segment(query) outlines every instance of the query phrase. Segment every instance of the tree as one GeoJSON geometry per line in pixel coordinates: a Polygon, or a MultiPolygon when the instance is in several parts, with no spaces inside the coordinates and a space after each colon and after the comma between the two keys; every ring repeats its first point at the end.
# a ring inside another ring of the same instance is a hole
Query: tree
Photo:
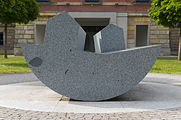
{"type": "Polygon", "coordinates": [[[151,3],[151,8],[149,10],[149,15],[151,19],[152,20],[159,25],[161,25],[165,27],[180,28],[180,34],[179,47],[178,56],[178,60],[181,60],[181,0],[153,0],[152,5],[151,3]]]}
{"type": "Polygon", "coordinates": [[[4,57],[7,58],[7,26],[10,24],[15,23],[22,24],[26,24],[30,21],[32,21],[36,19],[39,15],[39,7],[38,3],[34,0],[0,0],[0,23],[4,24],[5,37],[4,50],[4,57]]]}

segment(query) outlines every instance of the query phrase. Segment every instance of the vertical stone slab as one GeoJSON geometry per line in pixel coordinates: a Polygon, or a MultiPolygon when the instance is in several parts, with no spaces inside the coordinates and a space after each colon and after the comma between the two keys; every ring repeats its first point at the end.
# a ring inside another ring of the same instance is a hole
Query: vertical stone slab
{"type": "Polygon", "coordinates": [[[115,25],[111,24],[110,24],[98,33],[95,35],[94,35],[95,51],[97,53],[102,53],[116,51],[120,50],[124,50],[126,47],[125,48],[125,43],[123,29],[115,25]]]}
{"type": "Polygon", "coordinates": [[[75,49],[83,51],[84,49],[85,40],[86,34],[85,32],[77,22],[70,16],[69,16],[67,12],[65,12],[52,18],[48,20],[46,27],[45,40],[45,46],[55,48],[55,46],[61,45],[63,47],[67,47],[65,46],[71,45],[73,50],[74,49],[75,49]],[[51,39],[53,39],[55,40],[49,40],[51,39]],[[59,40],[56,40],[54,39],[58,39],[59,40]],[[66,42],[61,42],[64,41],[66,42]]]}

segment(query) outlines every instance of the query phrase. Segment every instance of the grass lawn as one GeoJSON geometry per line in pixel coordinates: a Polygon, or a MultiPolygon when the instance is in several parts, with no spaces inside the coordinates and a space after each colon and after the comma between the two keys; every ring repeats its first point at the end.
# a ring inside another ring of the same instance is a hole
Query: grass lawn
{"type": "Polygon", "coordinates": [[[177,74],[181,74],[181,61],[179,61],[178,62],[177,57],[159,57],[156,62],[151,71],[153,73],[170,73],[177,74]]]}
{"type": "Polygon", "coordinates": [[[3,55],[0,55],[0,73],[10,73],[25,72],[31,72],[31,71],[27,65],[25,60],[24,57],[20,56],[22,57],[17,57],[13,55],[8,55],[8,59],[4,59],[3,55]]]}
{"type": "MultiPolygon", "coordinates": [[[[17,57],[12,55],[8,55],[9,58],[8,59],[4,59],[2,54],[1,56],[0,54],[0,73],[9,73],[26,72],[31,72],[31,71],[28,67],[24,58],[25,57],[17,57]]],[[[154,66],[151,71],[153,73],[168,73],[181,74],[181,61],[177,61],[177,58],[175,57],[159,57],[156,62],[154,66]]]]}

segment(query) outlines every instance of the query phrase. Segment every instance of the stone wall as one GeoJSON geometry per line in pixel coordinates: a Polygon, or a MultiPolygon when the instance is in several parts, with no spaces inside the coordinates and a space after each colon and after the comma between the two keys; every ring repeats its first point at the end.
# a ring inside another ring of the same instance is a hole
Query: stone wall
{"type": "Polygon", "coordinates": [[[149,43],[147,44],[152,45],[157,44],[161,44],[162,49],[161,50],[161,55],[170,55],[170,51],[169,38],[169,28],[165,28],[157,25],[153,22],[151,21],[150,20],[147,14],[148,13],[129,13],[128,16],[128,48],[136,47],[136,25],[148,25],[148,37],[149,43]]]}
{"type": "Polygon", "coordinates": [[[170,42],[171,50],[171,54],[178,54],[179,38],[180,34],[180,28],[170,28],[170,42]]]}
{"type": "MultiPolygon", "coordinates": [[[[148,13],[128,13],[128,21],[127,46],[129,48],[135,47],[136,45],[136,25],[148,25],[148,35],[149,45],[157,44],[161,44],[162,49],[161,50],[161,55],[170,55],[170,51],[169,32],[169,28],[165,28],[157,25],[153,22],[151,22],[147,14],[148,13]]],[[[20,47],[20,43],[27,43],[32,44],[30,43],[35,43],[35,40],[36,24],[46,24],[47,20],[57,14],[58,13],[41,13],[41,16],[35,21],[28,23],[30,24],[24,25],[17,25],[16,28],[15,43],[14,54],[17,55],[22,55],[22,51],[20,47]]]]}
{"type": "Polygon", "coordinates": [[[137,13],[129,13],[128,16],[128,41],[127,39],[128,48],[136,47],[136,25],[139,25],[137,24],[141,25],[141,24],[143,25],[148,24],[149,26],[150,22],[150,21],[148,17],[147,18],[147,14],[137,13]]]}
{"type": "MultiPolygon", "coordinates": [[[[15,53],[14,52],[14,47],[15,33],[15,24],[11,24],[13,25],[8,25],[7,32],[8,30],[7,43],[8,53],[11,54],[15,53]]],[[[4,35],[2,36],[5,37],[4,26],[5,25],[0,24],[0,32],[3,32],[4,35]]],[[[4,53],[4,46],[0,46],[0,53],[4,53]]]]}
{"type": "Polygon", "coordinates": [[[20,46],[21,43],[26,43],[31,44],[35,43],[35,32],[36,24],[46,24],[47,20],[53,16],[52,14],[48,14],[44,15],[41,15],[41,16],[37,18],[38,19],[32,22],[27,23],[29,24],[23,25],[16,25],[15,36],[15,43],[14,54],[18,56],[22,55],[22,50],[20,46]]]}
{"type": "Polygon", "coordinates": [[[170,50],[169,35],[169,28],[167,28],[160,26],[156,25],[154,22],[151,22],[150,29],[150,35],[149,37],[151,46],[153,44],[160,44],[161,46],[161,53],[162,57],[164,55],[170,55],[170,50]]]}

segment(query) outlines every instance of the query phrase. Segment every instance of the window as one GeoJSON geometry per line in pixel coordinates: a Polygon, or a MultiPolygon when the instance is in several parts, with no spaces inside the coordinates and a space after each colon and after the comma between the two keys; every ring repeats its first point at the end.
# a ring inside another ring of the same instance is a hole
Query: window
{"type": "Polygon", "coordinates": [[[145,46],[147,46],[149,44],[148,39],[148,25],[136,25],[136,47],[145,46]]]}
{"type": "Polygon", "coordinates": [[[3,44],[3,32],[0,32],[0,46],[4,45],[3,44]]]}
{"type": "Polygon", "coordinates": [[[85,2],[100,2],[100,0],[85,0],[85,2]]]}
{"type": "Polygon", "coordinates": [[[49,0],[35,0],[38,2],[49,2],[49,0]]]}
{"type": "Polygon", "coordinates": [[[138,3],[151,3],[151,0],[135,0],[137,4],[138,3]]]}
{"type": "Polygon", "coordinates": [[[39,45],[44,43],[44,39],[45,33],[46,24],[36,24],[36,27],[35,32],[36,30],[35,35],[35,44],[38,44],[39,45]]]}
{"type": "Polygon", "coordinates": [[[103,0],[83,0],[84,2],[82,3],[87,4],[101,4],[101,1],[103,0]]]}

